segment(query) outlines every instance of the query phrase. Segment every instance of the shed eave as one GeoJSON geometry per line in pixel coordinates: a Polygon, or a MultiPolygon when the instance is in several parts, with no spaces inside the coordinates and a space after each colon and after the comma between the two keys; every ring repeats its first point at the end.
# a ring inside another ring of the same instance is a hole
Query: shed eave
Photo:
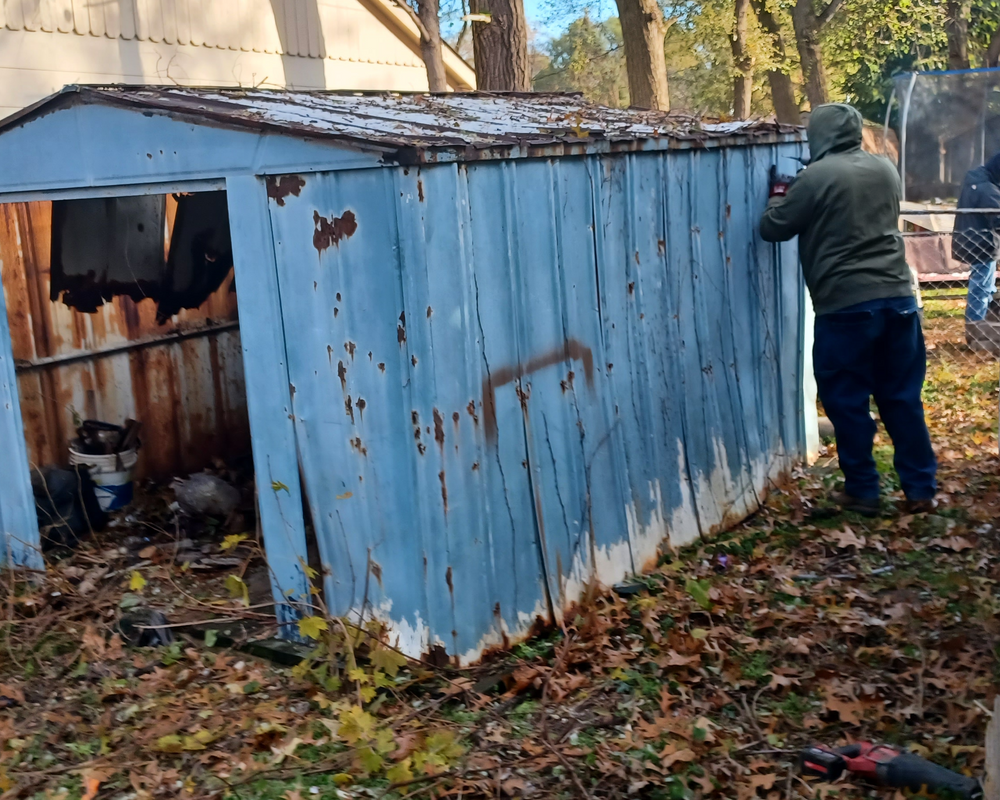
{"type": "Polygon", "coordinates": [[[400,148],[395,151],[394,160],[405,165],[545,158],[669,151],[676,150],[682,151],[699,149],[712,150],[724,148],[803,143],[807,140],[803,131],[785,133],[770,133],[754,135],[697,138],[661,137],[611,139],[600,137],[587,138],[571,141],[553,139],[546,141],[523,141],[506,145],[493,145],[480,148],[464,145],[459,147],[434,145],[400,148]]]}

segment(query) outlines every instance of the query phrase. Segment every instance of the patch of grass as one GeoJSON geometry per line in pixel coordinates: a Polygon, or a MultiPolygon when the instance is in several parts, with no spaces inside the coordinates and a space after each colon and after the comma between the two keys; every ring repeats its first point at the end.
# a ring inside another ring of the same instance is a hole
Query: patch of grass
{"type": "Polygon", "coordinates": [[[801,725],[805,715],[815,707],[815,701],[808,697],[802,696],[794,692],[790,692],[788,696],[775,706],[775,710],[787,718],[793,721],[796,725],[801,725]]]}
{"type": "Polygon", "coordinates": [[[470,710],[464,705],[459,705],[455,706],[442,708],[440,712],[441,716],[448,720],[461,725],[474,725],[482,716],[482,712],[470,710]]]}
{"type": "Polygon", "coordinates": [[[748,680],[752,680],[759,683],[771,674],[770,668],[771,666],[769,655],[762,651],[756,651],[738,658],[742,677],[748,680]]]}

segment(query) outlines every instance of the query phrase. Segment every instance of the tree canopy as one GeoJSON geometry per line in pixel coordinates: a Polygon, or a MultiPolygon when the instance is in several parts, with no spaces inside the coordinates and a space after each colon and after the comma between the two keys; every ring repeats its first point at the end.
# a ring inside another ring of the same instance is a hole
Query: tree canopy
{"type": "MultiPolygon", "coordinates": [[[[802,74],[800,30],[792,24],[793,12],[812,14],[817,33],[815,52],[820,54],[828,99],[854,103],[870,119],[883,120],[893,76],[906,71],[954,68],[954,38],[962,36],[970,67],[994,66],[1000,53],[1000,0],[833,0],[761,0],[755,3],[744,48],[751,62],[753,87],[751,115],[767,115],[774,112],[768,72],[786,73],[792,80],[799,109],[808,111],[809,103],[802,74]],[[774,38],[761,22],[761,13],[771,14],[784,41],[784,56],[776,50],[774,38]]],[[[727,118],[733,114],[735,68],[731,45],[736,25],[736,0],[659,0],[667,23],[664,45],[672,109],[727,118]]],[[[550,0],[551,13],[573,17],[561,34],[537,46],[543,56],[534,79],[535,89],[579,91],[599,103],[622,106],[630,103],[621,27],[608,5],[582,6],[579,0],[550,0]]]]}

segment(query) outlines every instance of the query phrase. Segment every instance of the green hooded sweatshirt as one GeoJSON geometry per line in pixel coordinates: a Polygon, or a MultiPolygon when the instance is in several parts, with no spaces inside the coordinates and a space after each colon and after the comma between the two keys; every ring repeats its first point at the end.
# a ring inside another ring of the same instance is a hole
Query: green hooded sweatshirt
{"type": "Polygon", "coordinates": [[[900,180],[890,160],[861,151],[862,117],[856,109],[843,103],[818,106],[811,114],[808,130],[811,158],[809,166],[800,173],[785,196],[771,199],[760,223],[761,237],[768,242],[787,241],[799,235],[799,250],[804,276],[817,314],[829,313],[869,300],[913,295],[911,278],[898,225],[901,196],[900,180]]]}

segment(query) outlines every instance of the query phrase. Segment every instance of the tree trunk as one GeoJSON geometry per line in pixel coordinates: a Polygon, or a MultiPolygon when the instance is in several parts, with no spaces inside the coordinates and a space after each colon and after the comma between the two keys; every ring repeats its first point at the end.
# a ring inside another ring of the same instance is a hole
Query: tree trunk
{"type": "Polygon", "coordinates": [[[812,4],[812,0],[797,0],[792,9],[792,19],[805,85],[806,95],[812,109],[828,102],[828,92],[825,72],[823,67],[822,52],[819,36],[821,25],[812,4]]]}
{"type": "Polygon", "coordinates": [[[421,52],[426,68],[428,79],[428,84],[430,92],[446,92],[448,88],[443,60],[439,16],[439,0],[417,0],[417,15],[421,23],[420,37],[421,52]]]}
{"type": "Polygon", "coordinates": [[[664,36],[667,28],[657,0],[616,0],[622,32],[631,105],[636,107],[669,111],[669,95],[664,52],[664,36]]]}
{"type": "Polygon", "coordinates": [[[750,0],[735,0],[735,20],[734,31],[730,38],[735,73],[734,78],[733,115],[735,119],[746,119],[750,116],[753,82],[753,60],[747,49],[747,41],[749,25],[749,12],[750,0]]]}
{"type": "Polygon", "coordinates": [[[955,70],[970,69],[970,65],[968,42],[969,34],[968,30],[971,11],[971,0],[948,0],[945,27],[948,42],[949,60],[949,68],[955,70]]]}
{"type": "Polygon", "coordinates": [[[992,35],[992,37],[985,56],[985,67],[997,67],[1000,63],[1000,29],[992,35]]]}
{"type": "MultiPolygon", "coordinates": [[[[801,120],[792,79],[785,69],[771,69],[767,75],[777,122],[787,124],[800,124],[801,120]]],[[[767,8],[764,0],[752,0],[752,4],[760,26],[771,37],[774,61],[781,67],[787,68],[787,54],[780,23],[775,13],[767,8]]]]}
{"type": "Polygon", "coordinates": [[[490,22],[474,21],[472,26],[474,56],[478,89],[485,91],[531,91],[531,79],[527,40],[527,27],[522,0],[470,0],[470,10],[472,14],[490,15],[490,22]]]}

